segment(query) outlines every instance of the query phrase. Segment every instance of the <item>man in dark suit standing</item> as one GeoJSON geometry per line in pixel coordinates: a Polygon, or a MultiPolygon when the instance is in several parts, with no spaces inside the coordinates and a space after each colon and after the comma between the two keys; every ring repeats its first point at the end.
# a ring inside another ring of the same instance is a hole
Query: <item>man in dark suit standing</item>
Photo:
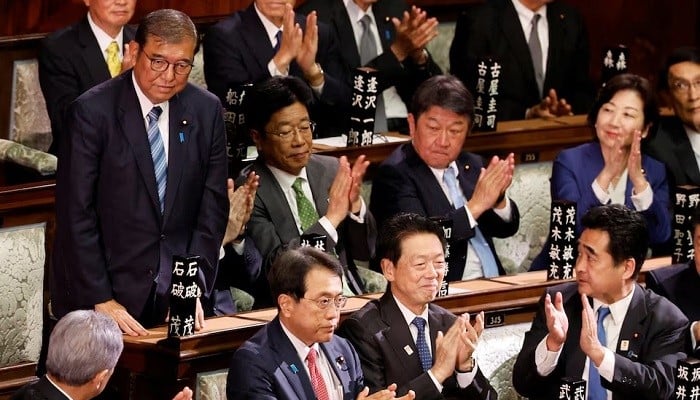
{"type": "Polygon", "coordinates": [[[622,205],[606,205],[590,209],[582,220],[583,230],[579,239],[578,256],[575,268],[577,282],[567,283],[549,288],[542,298],[530,331],[526,333],[523,345],[513,369],[513,384],[518,393],[531,399],[549,399],[557,397],[562,378],[587,379],[588,399],[663,399],[672,397],[674,389],[674,373],[677,362],[686,357],[683,347],[688,321],[679,309],[666,299],[640,286],[636,281],[646,255],[649,241],[644,219],[639,213],[622,205]]]}
{"type": "Polygon", "coordinates": [[[381,231],[378,247],[382,270],[390,285],[382,298],[370,302],[343,321],[339,334],[350,341],[359,354],[366,382],[372,393],[394,381],[398,386],[396,392],[400,395],[410,390],[414,391],[418,399],[495,399],[497,395],[477,366],[473,354],[484,328],[483,313],[477,315],[475,325],[470,324],[468,315],[456,317],[450,312],[432,303],[444,277],[446,266],[444,251],[446,244],[442,229],[437,223],[417,214],[400,214],[390,219],[381,231]]]}
{"type": "Polygon", "coordinates": [[[514,166],[513,154],[502,160],[494,156],[485,166],[480,156],[462,151],[466,137],[471,129],[474,117],[474,104],[471,94],[455,76],[437,76],[429,79],[419,86],[413,99],[408,118],[412,141],[398,147],[378,168],[373,184],[370,205],[381,229],[387,219],[398,213],[407,212],[448,220],[452,223],[449,268],[446,279],[450,281],[475,278],[482,276],[490,277],[505,273],[493,245],[492,237],[509,237],[517,231],[519,224],[519,214],[516,204],[504,195],[511,183],[514,166]]]}
{"type": "Polygon", "coordinates": [[[498,117],[502,120],[509,120],[586,113],[592,103],[594,93],[589,77],[589,50],[587,34],[582,17],[576,10],[560,1],[546,0],[492,0],[469,11],[458,21],[450,51],[451,72],[460,78],[472,91],[476,86],[476,71],[478,58],[490,57],[501,64],[498,105],[498,117]]]}
{"type": "MultiPolygon", "coordinates": [[[[228,375],[226,392],[228,400],[260,398],[284,400],[319,399],[332,400],[395,399],[396,384],[392,384],[369,396],[363,380],[363,374],[357,354],[348,341],[335,335],[334,331],[339,321],[340,311],[348,299],[342,294],[342,267],[334,257],[314,248],[289,249],[279,256],[270,270],[269,279],[272,294],[276,301],[278,316],[262,328],[234,353],[228,375]]],[[[415,398],[415,393],[409,393],[401,399],[410,400],[415,398]]]]}
{"type": "Polygon", "coordinates": [[[407,113],[406,105],[410,100],[417,86],[423,81],[431,76],[441,74],[441,70],[430,56],[425,47],[437,34],[437,19],[428,17],[425,12],[414,6],[410,9],[404,0],[308,0],[297,10],[306,14],[316,11],[319,20],[329,25],[336,36],[340,49],[340,54],[347,76],[352,76],[353,70],[359,67],[368,67],[377,71],[382,97],[377,105],[374,132],[392,131],[408,134],[407,113]]]}
{"type": "Polygon", "coordinates": [[[66,123],[69,105],[80,95],[92,87],[111,78],[132,67],[134,62],[128,51],[128,43],[134,38],[135,28],[126,25],[134,13],[136,0],[107,1],[103,0],[85,0],[89,12],[80,22],[53,33],[44,40],[39,55],[39,73],[40,83],[51,122],[53,141],[49,150],[53,154],[58,154],[58,145],[63,135],[67,134],[66,123]]]}
{"type": "Polygon", "coordinates": [[[376,239],[376,224],[360,195],[362,181],[369,163],[362,155],[351,165],[345,157],[336,158],[311,154],[314,123],[310,119],[307,107],[312,97],[311,91],[303,81],[294,77],[273,77],[255,85],[247,94],[246,113],[253,140],[259,152],[258,159],[241,173],[247,176],[251,170],[259,176],[260,186],[257,190],[252,214],[247,227],[248,233],[262,254],[266,270],[273,263],[280,251],[290,244],[299,244],[302,235],[325,235],[325,251],[336,254],[344,268],[344,294],[359,294],[365,291],[353,260],[370,260],[376,239]]]}
{"type": "MultiPolygon", "coordinates": [[[[197,39],[196,28],[187,15],[175,10],[159,10],[146,15],[136,34],[136,41],[129,49],[136,62],[133,69],[88,91],[72,104],[69,121],[71,136],[64,139],[66,151],[59,160],[56,196],[57,223],[51,284],[52,308],[57,318],[74,309],[93,309],[107,314],[116,320],[123,331],[131,335],[146,334],[145,327],[164,323],[168,311],[173,255],[201,255],[199,283],[203,294],[208,296],[212,287],[227,217],[225,137],[222,106],[213,95],[188,83],[197,39]]],[[[203,326],[203,314],[198,306],[195,328],[203,326]]]]}
{"type": "Polygon", "coordinates": [[[675,187],[685,185],[700,186],[700,50],[695,47],[682,47],[673,51],[667,60],[664,72],[659,80],[661,88],[670,92],[670,96],[675,115],[662,118],[655,128],[645,146],[649,155],[666,164],[668,173],[669,185],[675,193],[675,187]]]}
{"type": "Polygon", "coordinates": [[[326,136],[340,135],[348,122],[338,116],[350,108],[351,92],[349,78],[345,75],[335,37],[326,24],[318,23],[316,14],[312,13],[305,17],[295,14],[292,8],[296,0],[255,0],[249,7],[223,20],[209,29],[204,40],[204,72],[208,88],[225,103],[228,90],[243,84],[253,84],[272,76],[294,76],[302,78],[313,91],[315,100],[311,115],[319,124],[317,135],[326,136]]]}

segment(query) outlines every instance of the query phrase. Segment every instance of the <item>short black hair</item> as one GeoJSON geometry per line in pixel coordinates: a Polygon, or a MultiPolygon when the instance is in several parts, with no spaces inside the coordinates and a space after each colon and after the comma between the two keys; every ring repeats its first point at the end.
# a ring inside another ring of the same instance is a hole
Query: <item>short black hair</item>
{"type": "Polygon", "coordinates": [[[159,38],[167,43],[181,43],[188,39],[194,40],[196,54],[198,46],[198,36],[196,27],[188,15],[178,10],[170,9],[160,9],[149,13],[142,18],[137,29],[134,40],[138,43],[142,52],[149,36],[154,36],[159,38]]]}
{"type": "Polygon", "coordinates": [[[700,49],[693,46],[683,46],[673,50],[667,59],[663,69],[659,78],[659,90],[669,90],[669,70],[673,65],[684,62],[691,62],[700,65],[700,49]]]}
{"type": "Polygon", "coordinates": [[[243,103],[244,110],[247,122],[249,128],[257,131],[260,135],[265,136],[265,127],[274,113],[297,102],[302,104],[308,109],[313,100],[313,95],[311,90],[307,84],[299,78],[292,76],[275,76],[254,84],[243,103]]]}
{"type": "Polygon", "coordinates": [[[413,115],[414,119],[417,120],[421,114],[427,111],[430,107],[435,106],[449,110],[459,115],[468,117],[470,129],[473,124],[475,114],[474,107],[474,101],[470,92],[458,78],[452,75],[437,75],[428,79],[418,86],[413,96],[411,104],[410,111],[413,115]]]}
{"type": "Polygon", "coordinates": [[[600,88],[596,98],[587,118],[588,122],[591,126],[595,126],[599,112],[603,105],[609,102],[616,93],[625,90],[631,90],[637,92],[643,103],[644,126],[656,123],[659,118],[659,112],[655,94],[648,80],[638,75],[626,73],[613,76],[604,86],[600,88]]]}
{"type": "Polygon", "coordinates": [[[593,229],[607,232],[609,236],[609,246],[608,250],[612,257],[616,266],[629,258],[635,259],[635,270],[633,276],[635,280],[645,259],[649,245],[649,239],[646,222],[641,213],[619,204],[611,204],[592,208],[582,217],[582,225],[584,229],[593,229]]]}
{"type": "Polygon", "coordinates": [[[442,227],[438,223],[418,214],[410,213],[403,213],[394,216],[386,221],[379,233],[377,247],[377,256],[380,260],[384,258],[388,259],[396,265],[401,256],[401,248],[403,240],[415,234],[433,234],[438,237],[442,245],[444,251],[446,247],[446,241],[442,227]]]}
{"type": "Polygon", "coordinates": [[[279,254],[273,263],[268,274],[268,280],[272,296],[276,303],[279,295],[286,294],[291,296],[298,300],[304,297],[307,289],[305,282],[306,277],[313,268],[324,268],[334,273],[342,279],[343,273],[343,269],[337,258],[327,253],[312,247],[297,247],[288,249],[279,254]]]}

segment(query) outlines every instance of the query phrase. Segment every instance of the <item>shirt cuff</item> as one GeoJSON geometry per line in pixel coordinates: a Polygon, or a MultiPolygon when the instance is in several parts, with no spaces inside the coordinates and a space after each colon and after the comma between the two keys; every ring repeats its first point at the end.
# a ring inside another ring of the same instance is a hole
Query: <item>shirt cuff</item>
{"type": "Polygon", "coordinates": [[[326,216],[322,217],[318,220],[319,224],[323,227],[326,232],[334,242],[334,243],[338,243],[338,232],[326,216]]]}
{"type": "Polygon", "coordinates": [[[592,191],[593,189],[594,194],[599,201],[600,203],[604,205],[609,203],[610,201],[610,196],[598,183],[595,179],[591,185],[592,191]]]}
{"type": "Polygon", "coordinates": [[[474,360],[474,365],[473,369],[469,372],[462,373],[456,371],[456,377],[459,388],[465,388],[469,386],[473,381],[475,377],[478,370],[476,357],[474,360]]]}
{"type": "MultiPolygon", "coordinates": [[[[603,360],[598,368],[599,375],[603,378],[612,383],[614,375],[615,359],[614,354],[610,349],[606,348],[604,350],[604,356],[603,360]]],[[[590,361],[589,362],[589,369],[591,368],[590,361]]]]}
{"type": "Polygon", "coordinates": [[[325,84],[325,80],[319,85],[310,85],[310,86],[315,93],[319,95],[321,95],[322,92],[325,84]]]}
{"type": "Polygon", "coordinates": [[[223,247],[223,246],[220,247],[219,256],[219,260],[223,259],[225,256],[225,251],[223,247]]]}
{"type": "Polygon", "coordinates": [[[232,242],[232,246],[237,255],[243,255],[245,246],[245,237],[244,239],[239,242],[240,243],[232,242]]]}
{"type": "Polygon", "coordinates": [[[361,198],[360,197],[361,203],[361,207],[359,212],[359,216],[351,212],[348,212],[348,215],[350,218],[358,223],[363,224],[365,220],[366,211],[366,207],[363,199],[361,198]]]}
{"type": "Polygon", "coordinates": [[[271,76],[288,76],[289,71],[283,72],[278,69],[272,58],[267,65],[269,72],[271,76]]]}
{"type": "Polygon", "coordinates": [[[440,382],[436,379],[431,370],[426,371],[433,382],[438,392],[442,392],[443,386],[440,382]]]}
{"type": "Polygon", "coordinates": [[[535,360],[537,371],[540,376],[549,376],[556,367],[561,351],[562,350],[554,352],[547,349],[546,342],[548,336],[547,334],[541,341],[536,348],[535,355],[535,360]]]}
{"type": "Polygon", "coordinates": [[[697,339],[694,334],[694,328],[698,321],[695,321],[691,323],[690,328],[690,333],[692,349],[696,349],[698,345],[698,343],[697,339]]]}
{"type": "Polygon", "coordinates": [[[511,203],[510,199],[506,197],[506,203],[505,207],[501,209],[493,208],[494,212],[505,222],[510,222],[512,218],[512,210],[511,203]]]}
{"type": "Polygon", "coordinates": [[[634,206],[637,211],[645,211],[650,208],[653,201],[654,194],[650,184],[648,182],[646,188],[641,192],[637,194],[631,194],[631,200],[634,206]]]}

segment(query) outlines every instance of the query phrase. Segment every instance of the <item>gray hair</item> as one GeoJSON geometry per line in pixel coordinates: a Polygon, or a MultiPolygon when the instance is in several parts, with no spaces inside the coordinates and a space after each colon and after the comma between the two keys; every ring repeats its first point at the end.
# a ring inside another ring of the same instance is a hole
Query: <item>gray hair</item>
{"type": "Polygon", "coordinates": [[[145,45],[149,35],[155,36],[167,43],[181,43],[187,39],[193,40],[196,46],[198,43],[198,37],[196,27],[188,15],[178,10],[170,9],[159,9],[148,14],[141,20],[135,36],[135,40],[142,49],[145,45]]]}
{"type": "Polygon", "coordinates": [[[50,337],[46,365],[48,373],[62,383],[74,386],[79,386],[89,382],[99,372],[106,369],[110,370],[114,368],[123,349],[122,333],[116,322],[106,315],[90,310],[77,310],[69,313],[59,320],[52,332],[50,337]]]}

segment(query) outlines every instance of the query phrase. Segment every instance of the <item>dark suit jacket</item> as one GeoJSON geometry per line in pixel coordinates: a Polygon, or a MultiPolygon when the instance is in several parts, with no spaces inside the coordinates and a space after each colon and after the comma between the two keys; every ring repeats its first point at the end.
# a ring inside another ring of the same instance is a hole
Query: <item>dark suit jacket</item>
{"type": "MultiPolygon", "coordinates": [[[[47,109],[51,122],[52,133],[54,139],[50,149],[51,154],[57,154],[57,147],[61,137],[66,131],[66,124],[69,105],[80,95],[92,87],[111,78],[110,73],[96,38],[90,26],[86,15],[81,21],[51,34],[43,40],[39,56],[39,75],[41,87],[46,103],[47,109]]],[[[123,43],[125,44],[134,39],[136,28],[131,26],[125,26],[123,33],[123,43]]]]}
{"type": "MultiPolygon", "coordinates": [[[[207,87],[225,103],[227,88],[245,84],[258,82],[270,77],[267,65],[275,54],[263,25],[252,4],[247,9],[237,12],[208,29],[204,39],[204,71],[207,87]]],[[[317,96],[315,104],[310,109],[312,118],[319,124],[315,136],[333,136],[345,133],[338,130],[348,124],[337,117],[339,112],[349,109],[351,98],[351,88],[340,60],[340,54],[334,36],[325,24],[318,23],[318,49],[316,60],[324,69],[325,81],[321,95],[317,96]]],[[[289,74],[303,79],[303,73],[295,62],[291,62],[289,74]]],[[[298,14],[295,21],[304,29],[306,18],[298,14]]]]}
{"type": "MultiPolygon", "coordinates": [[[[270,267],[280,251],[284,250],[285,246],[298,244],[300,237],[292,212],[283,191],[271,171],[260,157],[241,173],[241,177],[246,177],[251,169],[260,177],[260,186],[257,191],[252,215],[247,226],[249,234],[262,254],[266,271],[270,267]]],[[[376,224],[371,212],[367,210],[364,223],[360,224],[348,217],[337,227],[338,243],[334,242],[318,221],[306,230],[303,234],[327,235],[326,250],[335,252],[346,271],[346,276],[352,289],[358,294],[363,292],[362,282],[357,274],[353,260],[369,260],[373,254],[377,235],[376,224]]],[[[334,157],[314,155],[310,157],[306,170],[318,214],[321,218],[327,211],[328,205],[327,200],[329,191],[338,169],[338,160],[334,157]]]]}
{"type": "MultiPolygon", "coordinates": [[[[444,382],[442,394],[438,391],[428,373],[423,371],[417,349],[407,324],[389,288],[381,298],[371,301],[343,321],[338,334],[348,339],[359,354],[365,378],[365,383],[370,389],[370,393],[386,388],[390,383],[398,384],[397,395],[402,397],[409,390],[415,390],[416,399],[441,399],[445,398],[478,399],[497,398],[496,393],[479,369],[473,381],[467,388],[459,389],[455,374],[444,382]],[[411,354],[406,353],[408,346],[413,350],[411,354]]],[[[437,331],[447,332],[457,318],[452,313],[434,304],[429,304],[428,316],[432,350],[434,355],[437,331]]]]}
{"type": "MultiPolygon", "coordinates": [[[[316,399],[310,379],[304,368],[304,360],[300,359],[293,345],[282,329],[279,319],[275,319],[263,327],[234,353],[228,375],[226,392],[228,400],[261,399],[297,400],[316,399]]],[[[357,354],[347,340],[334,335],[330,342],[318,344],[331,365],[333,371],[343,387],[345,400],[354,400],[360,391],[364,388],[362,371],[357,354]]]]}
{"type": "MultiPolygon", "coordinates": [[[[373,183],[371,198],[371,209],[378,222],[380,229],[385,221],[394,215],[405,212],[415,213],[429,217],[450,218],[453,223],[451,253],[447,281],[461,280],[466,260],[468,240],[474,236],[474,231],[471,227],[464,208],[454,209],[431,170],[419,156],[410,142],[398,147],[378,168],[373,183]]],[[[506,238],[516,233],[519,225],[519,212],[516,204],[511,199],[512,213],[511,222],[505,222],[492,210],[484,212],[477,220],[479,226],[495,256],[500,274],[506,274],[494,249],[492,237],[506,238]]],[[[458,177],[461,189],[468,200],[472,195],[484,161],[480,156],[463,151],[456,161],[460,173],[458,177]]]]}
{"type": "MultiPolygon", "coordinates": [[[[579,235],[582,229],[581,221],[583,216],[591,208],[602,205],[596,196],[591,186],[605,165],[599,143],[592,142],[559,152],[553,164],[551,183],[551,199],[556,200],[566,200],[575,202],[577,207],[576,224],[576,230],[579,235]]],[[[647,210],[641,212],[646,221],[651,244],[661,244],[667,242],[671,235],[671,217],[669,191],[666,179],[666,173],[664,165],[649,156],[642,154],[642,167],[653,192],[653,202],[647,210]]],[[[547,268],[547,246],[545,245],[538,257],[534,260],[530,270],[539,270],[547,268]]],[[[631,209],[635,209],[631,199],[633,187],[632,182],[628,179],[625,192],[625,206],[631,209]]]]}
{"type": "Polygon", "coordinates": [[[48,381],[47,377],[44,374],[37,382],[24,386],[11,397],[11,400],[68,400],[68,398],[57,389],[52,383],[48,381]]]}
{"type": "MultiPolygon", "coordinates": [[[[405,11],[410,9],[404,0],[383,0],[372,4],[372,10],[384,52],[365,65],[377,70],[381,90],[395,86],[404,103],[409,104],[413,94],[418,85],[430,77],[442,73],[439,67],[430,57],[426,66],[418,67],[409,57],[401,64],[390,49],[396,35],[391,17],[401,17],[405,11]]],[[[362,66],[360,56],[350,20],[343,0],[309,0],[299,7],[298,11],[307,14],[312,11],[317,11],[318,19],[331,27],[340,48],[340,55],[342,63],[346,70],[346,76],[351,77],[354,69],[362,66]]]]}
{"type": "Polygon", "coordinates": [[[669,185],[675,193],[675,186],[690,185],[700,186],[700,171],[694,153],[682,122],[677,116],[662,117],[659,123],[655,124],[655,128],[650,137],[645,143],[645,151],[651,156],[665,164],[668,172],[669,185]]]}
{"type": "Polygon", "coordinates": [[[141,314],[152,286],[156,282],[158,299],[168,299],[173,255],[199,254],[203,260],[200,270],[202,289],[205,295],[211,291],[228,212],[226,189],[227,172],[223,112],[219,101],[208,92],[189,84],[169,101],[169,158],[164,212],[161,216],[152,159],[144,121],[130,71],[87,91],[72,104],[68,127],[72,130],[59,161],[56,194],[57,221],[51,287],[53,311],[59,318],[68,312],[113,299],[122,304],[136,319],[141,314]]]}
{"type": "MultiPolygon", "coordinates": [[[[498,106],[498,118],[504,120],[523,119],[527,108],[539,103],[542,97],[538,91],[532,61],[519,19],[511,0],[491,0],[463,15],[458,21],[450,51],[451,72],[462,80],[472,92],[476,86],[476,67],[479,57],[490,57],[501,62],[498,106]]],[[[579,114],[587,112],[593,101],[593,89],[589,79],[589,51],[588,38],[583,19],[576,10],[560,1],[547,4],[547,19],[549,30],[549,46],[543,91],[545,95],[553,87],[559,96],[571,104],[574,112],[579,114]]]]}
{"type": "MultiPolygon", "coordinates": [[[[686,358],[683,347],[688,322],[679,309],[666,299],[637,285],[620,332],[620,342],[627,341],[626,349],[618,343],[615,359],[614,381],[609,382],[601,378],[602,386],[613,392],[613,399],[660,399],[671,398],[674,388],[674,376],[677,361],[686,358]]],[[[535,361],[535,348],[548,333],[544,308],[544,296],[540,299],[539,308],[530,329],[525,336],[524,342],[513,369],[513,384],[518,393],[531,399],[548,399],[557,398],[561,377],[582,378],[586,357],[579,346],[581,326],[582,305],[576,282],[572,282],[548,288],[547,292],[553,297],[556,292],[562,292],[565,310],[569,323],[568,334],[555,370],[546,378],[537,373],[535,361]]]]}
{"type": "Polygon", "coordinates": [[[269,289],[262,273],[262,257],[254,242],[251,238],[245,238],[243,254],[238,255],[231,244],[224,246],[225,257],[220,259],[213,293],[211,297],[213,302],[212,308],[214,315],[227,315],[234,314],[237,310],[229,288],[234,287],[242,290],[255,297],[259,296],[259,291],[264,295],[269,289]]]}

